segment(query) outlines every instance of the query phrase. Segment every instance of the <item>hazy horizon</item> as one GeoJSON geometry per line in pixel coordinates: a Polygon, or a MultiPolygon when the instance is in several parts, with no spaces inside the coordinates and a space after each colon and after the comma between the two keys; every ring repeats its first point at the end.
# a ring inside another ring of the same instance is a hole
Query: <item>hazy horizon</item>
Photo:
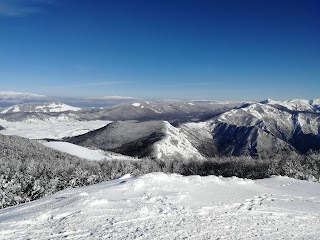
{"type": "Polygon", "coordinates": [[[112,100],[145,101],[222,101],[220,102],[226,101],[233,102],[231,101],[238,102],[261,102],[267,100],[281,101],[302,100],[316,100],[320,99],[320,98],[271,98],[269,97],[261,99],[254,99],[246,98],[248,99],[243,99],[213,98],[215,97],[209,98],[154,98],[150,97],[132,96],[109,95],[105,95],[93,96],[88,93],[88,95],[82,96],[77,96],[49,95],[38,93],[25,92],[7,91],[0,91],[0,99],[2,94],[8,93],[13,95],[13,99],[17,97],[13,94],[29,94],[33,95],[33,94],[45,97],[49,99],[61,101],[66,100],[74,101],[89,100],[87,101],[94,100],[112,100]]]}

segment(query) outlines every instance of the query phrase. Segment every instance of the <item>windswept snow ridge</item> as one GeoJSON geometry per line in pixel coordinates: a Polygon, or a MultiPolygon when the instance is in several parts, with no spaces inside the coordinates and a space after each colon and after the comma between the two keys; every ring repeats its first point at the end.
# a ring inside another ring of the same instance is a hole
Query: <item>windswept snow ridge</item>
{"type": "Polygon", "coordinates": [[[277,177],[255,181],[236,178],[225,178],[213,176],[203,177],[195,176],[185,177],[175,174],[154,173],[135,178],[126,177],[121,179],[81,188],[65,190],[51,196],[29,203],[0,210],[0,239],[128,239],[263,239],[319,239],[320,221],[320,191],[319,184],[282,177],[277,177]]]}

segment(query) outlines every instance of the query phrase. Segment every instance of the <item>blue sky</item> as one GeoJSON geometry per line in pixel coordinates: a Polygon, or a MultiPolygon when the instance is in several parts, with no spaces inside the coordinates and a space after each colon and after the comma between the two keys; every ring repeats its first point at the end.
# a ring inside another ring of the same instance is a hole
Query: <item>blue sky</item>
{"type": "Polygon", "coordinates": [[[45,94],[51,96],[92,96],[121,95],[147,98],[261,100],[267,98],[281,99],[304,98],[320,98],[320,2],[316,0],[233,0],[144,0],[0,0],[0,91],[18,91],[45,94]]]}

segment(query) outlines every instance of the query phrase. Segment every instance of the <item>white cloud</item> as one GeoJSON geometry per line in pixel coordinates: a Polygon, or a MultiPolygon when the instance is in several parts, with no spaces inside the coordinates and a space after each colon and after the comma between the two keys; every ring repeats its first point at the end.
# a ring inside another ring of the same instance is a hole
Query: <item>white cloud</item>
{"type": "Polygon", "coordinates": [[[0,0],[0,16],[9,17],[22,17],[27,15],[39,13],[43,13],[44,11],[44,7],[49,4],[53,4],[54,0],[0,0]]]}

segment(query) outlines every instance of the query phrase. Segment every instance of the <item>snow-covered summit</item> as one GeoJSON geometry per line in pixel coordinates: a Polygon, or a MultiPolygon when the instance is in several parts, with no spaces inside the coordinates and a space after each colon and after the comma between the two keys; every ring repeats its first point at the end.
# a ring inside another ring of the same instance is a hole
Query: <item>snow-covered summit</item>
{"type": "Polygon", "coordinates": [[[149,121],[145,122],[129,121],[116,121],[100,129],[78,136],[69,139],[68,141],[81,146],[109,151],[140,158],[147,157],[161,159],[183,159],[187,160],[192,159],[203,159],[203,157],[195,147],[191,143],[183,132],[176,128],[166,121],[149,121]]]}
{"type": "Polygon", "coordinates": [[[266,99],[262,101],[259,102],[262,104],[276,104],[281,102],[279,101],[277,101],[269,98],[267,99],[266,99]]]}
{"type": "Polygon", "coordinates": [[[319,110],[320,106],[320,99],[314,99],[310,100],[302,99],[295,99],[283,101],[279,101],[270,99],[267,99],[259,103],[264,104],[277,105],[282,106],[290,110],[297,111],[315,111],[319,110]]]}

